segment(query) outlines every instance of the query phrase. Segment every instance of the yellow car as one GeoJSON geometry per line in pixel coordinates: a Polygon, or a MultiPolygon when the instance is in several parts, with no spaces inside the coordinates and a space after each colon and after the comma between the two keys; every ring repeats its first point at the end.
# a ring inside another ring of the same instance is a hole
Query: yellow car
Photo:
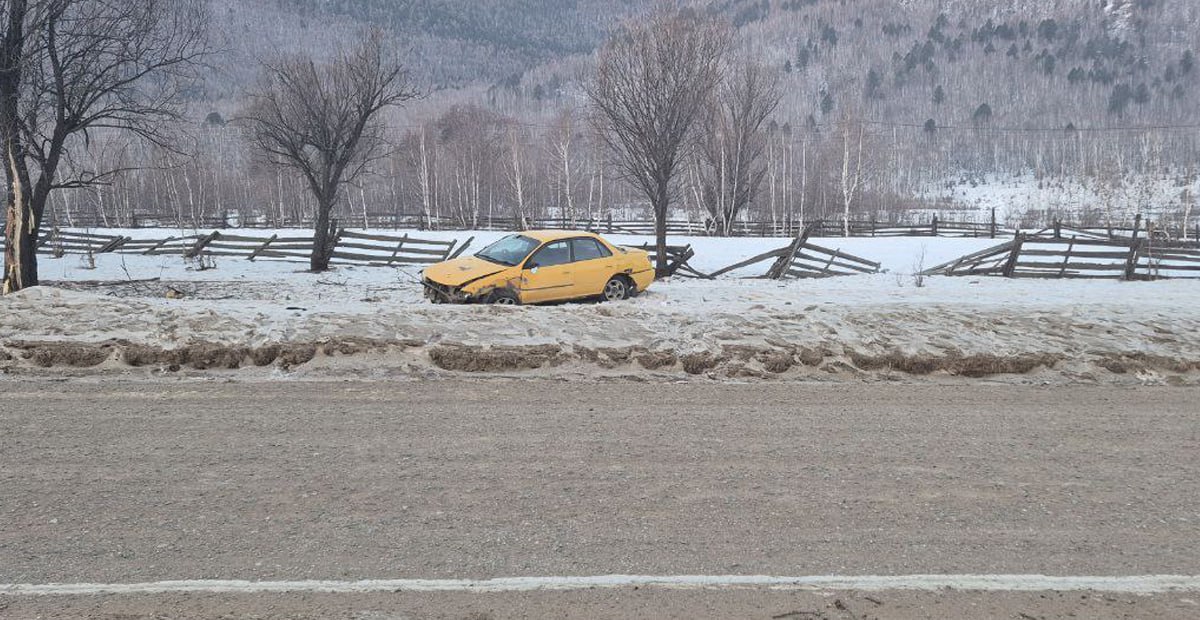
{"type": "Polygon", "coordinates": [[[432,265],[423,271],[423,281],[426,297],[435,303],[482,303],[512,305],[544,303],[593,298],[615,301],[632,297],[648,288],[654,280],[654,271],[647,252],[613,245],[595,234],[577,231],[529,231],[502,238],[474,255],[432,265]]]}

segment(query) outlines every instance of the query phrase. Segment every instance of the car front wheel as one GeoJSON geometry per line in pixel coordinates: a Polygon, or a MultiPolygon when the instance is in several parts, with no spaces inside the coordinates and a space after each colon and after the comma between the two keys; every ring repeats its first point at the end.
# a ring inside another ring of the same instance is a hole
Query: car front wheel
{"type": "Polygon", "coordinates": [[[488,297],[488,303],[495,305],[502,305],[513,306],[520,305],[520,299],[512,290],[502,289],[494,292],[488,297]]]}

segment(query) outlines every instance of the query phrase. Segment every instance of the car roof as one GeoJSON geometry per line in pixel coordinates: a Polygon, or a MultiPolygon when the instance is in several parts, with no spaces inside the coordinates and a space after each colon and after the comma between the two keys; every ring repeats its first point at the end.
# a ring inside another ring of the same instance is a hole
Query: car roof
{"type": "Polygon", "coordinates": [[[543,243],[564,239],[585,237],[590,238],[600,238],[596,234],[585,231],[569,230],[530,230],[517,233],[536,240],[543,243]]]}

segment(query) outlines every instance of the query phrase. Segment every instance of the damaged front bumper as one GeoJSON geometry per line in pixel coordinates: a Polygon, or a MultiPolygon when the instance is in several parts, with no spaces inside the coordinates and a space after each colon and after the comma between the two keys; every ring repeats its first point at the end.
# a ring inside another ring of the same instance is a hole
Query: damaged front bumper
{"type": "Polygon", "coordinates": [[[460,287],[454,287],[434,282],[428,279],[423,279],[424,293],[425,298],[436,304],[447,303],[472,303],[475,301],[474,297],[463,292],[460,287]]]}

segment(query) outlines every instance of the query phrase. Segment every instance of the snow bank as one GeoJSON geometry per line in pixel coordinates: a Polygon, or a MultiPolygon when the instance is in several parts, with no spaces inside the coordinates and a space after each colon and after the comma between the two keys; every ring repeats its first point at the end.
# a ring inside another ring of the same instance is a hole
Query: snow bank
{"type": "MultiPolygon", "coordinates": [[[[691,376],[825,380],[895,376],[898,369],[920,376],[1030,372],[1013,380],[1192,382],[1200,370],[1200,285],[1194,282],[1045,281],[932,277],[920,288],[910,274],[915,255],[924,249],[927,264],[949,259],[988,241],[935,239],[856,239],[827,245],[882,261],[897,273],[813,281],[784,282],[730,278],[715,281],[675,280],[660,282],[636,300],[613,304],[568,304],[546,307],[433,306],[422,299],[417,269],[344,267],[323,275],[306,274],[298,264],[219,259],[215,270],[191,272],[180,258],[102,255],[95,270],[82,269],[78,257],[43,261],[43,276],[58,286],[34,289],[0,299],[0,357],[9,369],[27,369],[56,356],[29,348],[47,342],[104,344],[97,370],[132,373],[120,347],[134,345],[174,349],[190,346],[268,347],[280,343],[334,343],[351,339],[374,344],[349,348],[367,354],[343,358],[346,347],[325,346],[312,362],[290,370],[298,376],[417,376],[480,369],[519,375],[586,377],[629,376],[675,379],[691,376]],[[162,277],[161,281],[95,285],[87,280],[123,280],[162,277]]],[[[698,257],[707,252],[722,264],[775,247],[781,240],[697,240],[698,257]]]]}

